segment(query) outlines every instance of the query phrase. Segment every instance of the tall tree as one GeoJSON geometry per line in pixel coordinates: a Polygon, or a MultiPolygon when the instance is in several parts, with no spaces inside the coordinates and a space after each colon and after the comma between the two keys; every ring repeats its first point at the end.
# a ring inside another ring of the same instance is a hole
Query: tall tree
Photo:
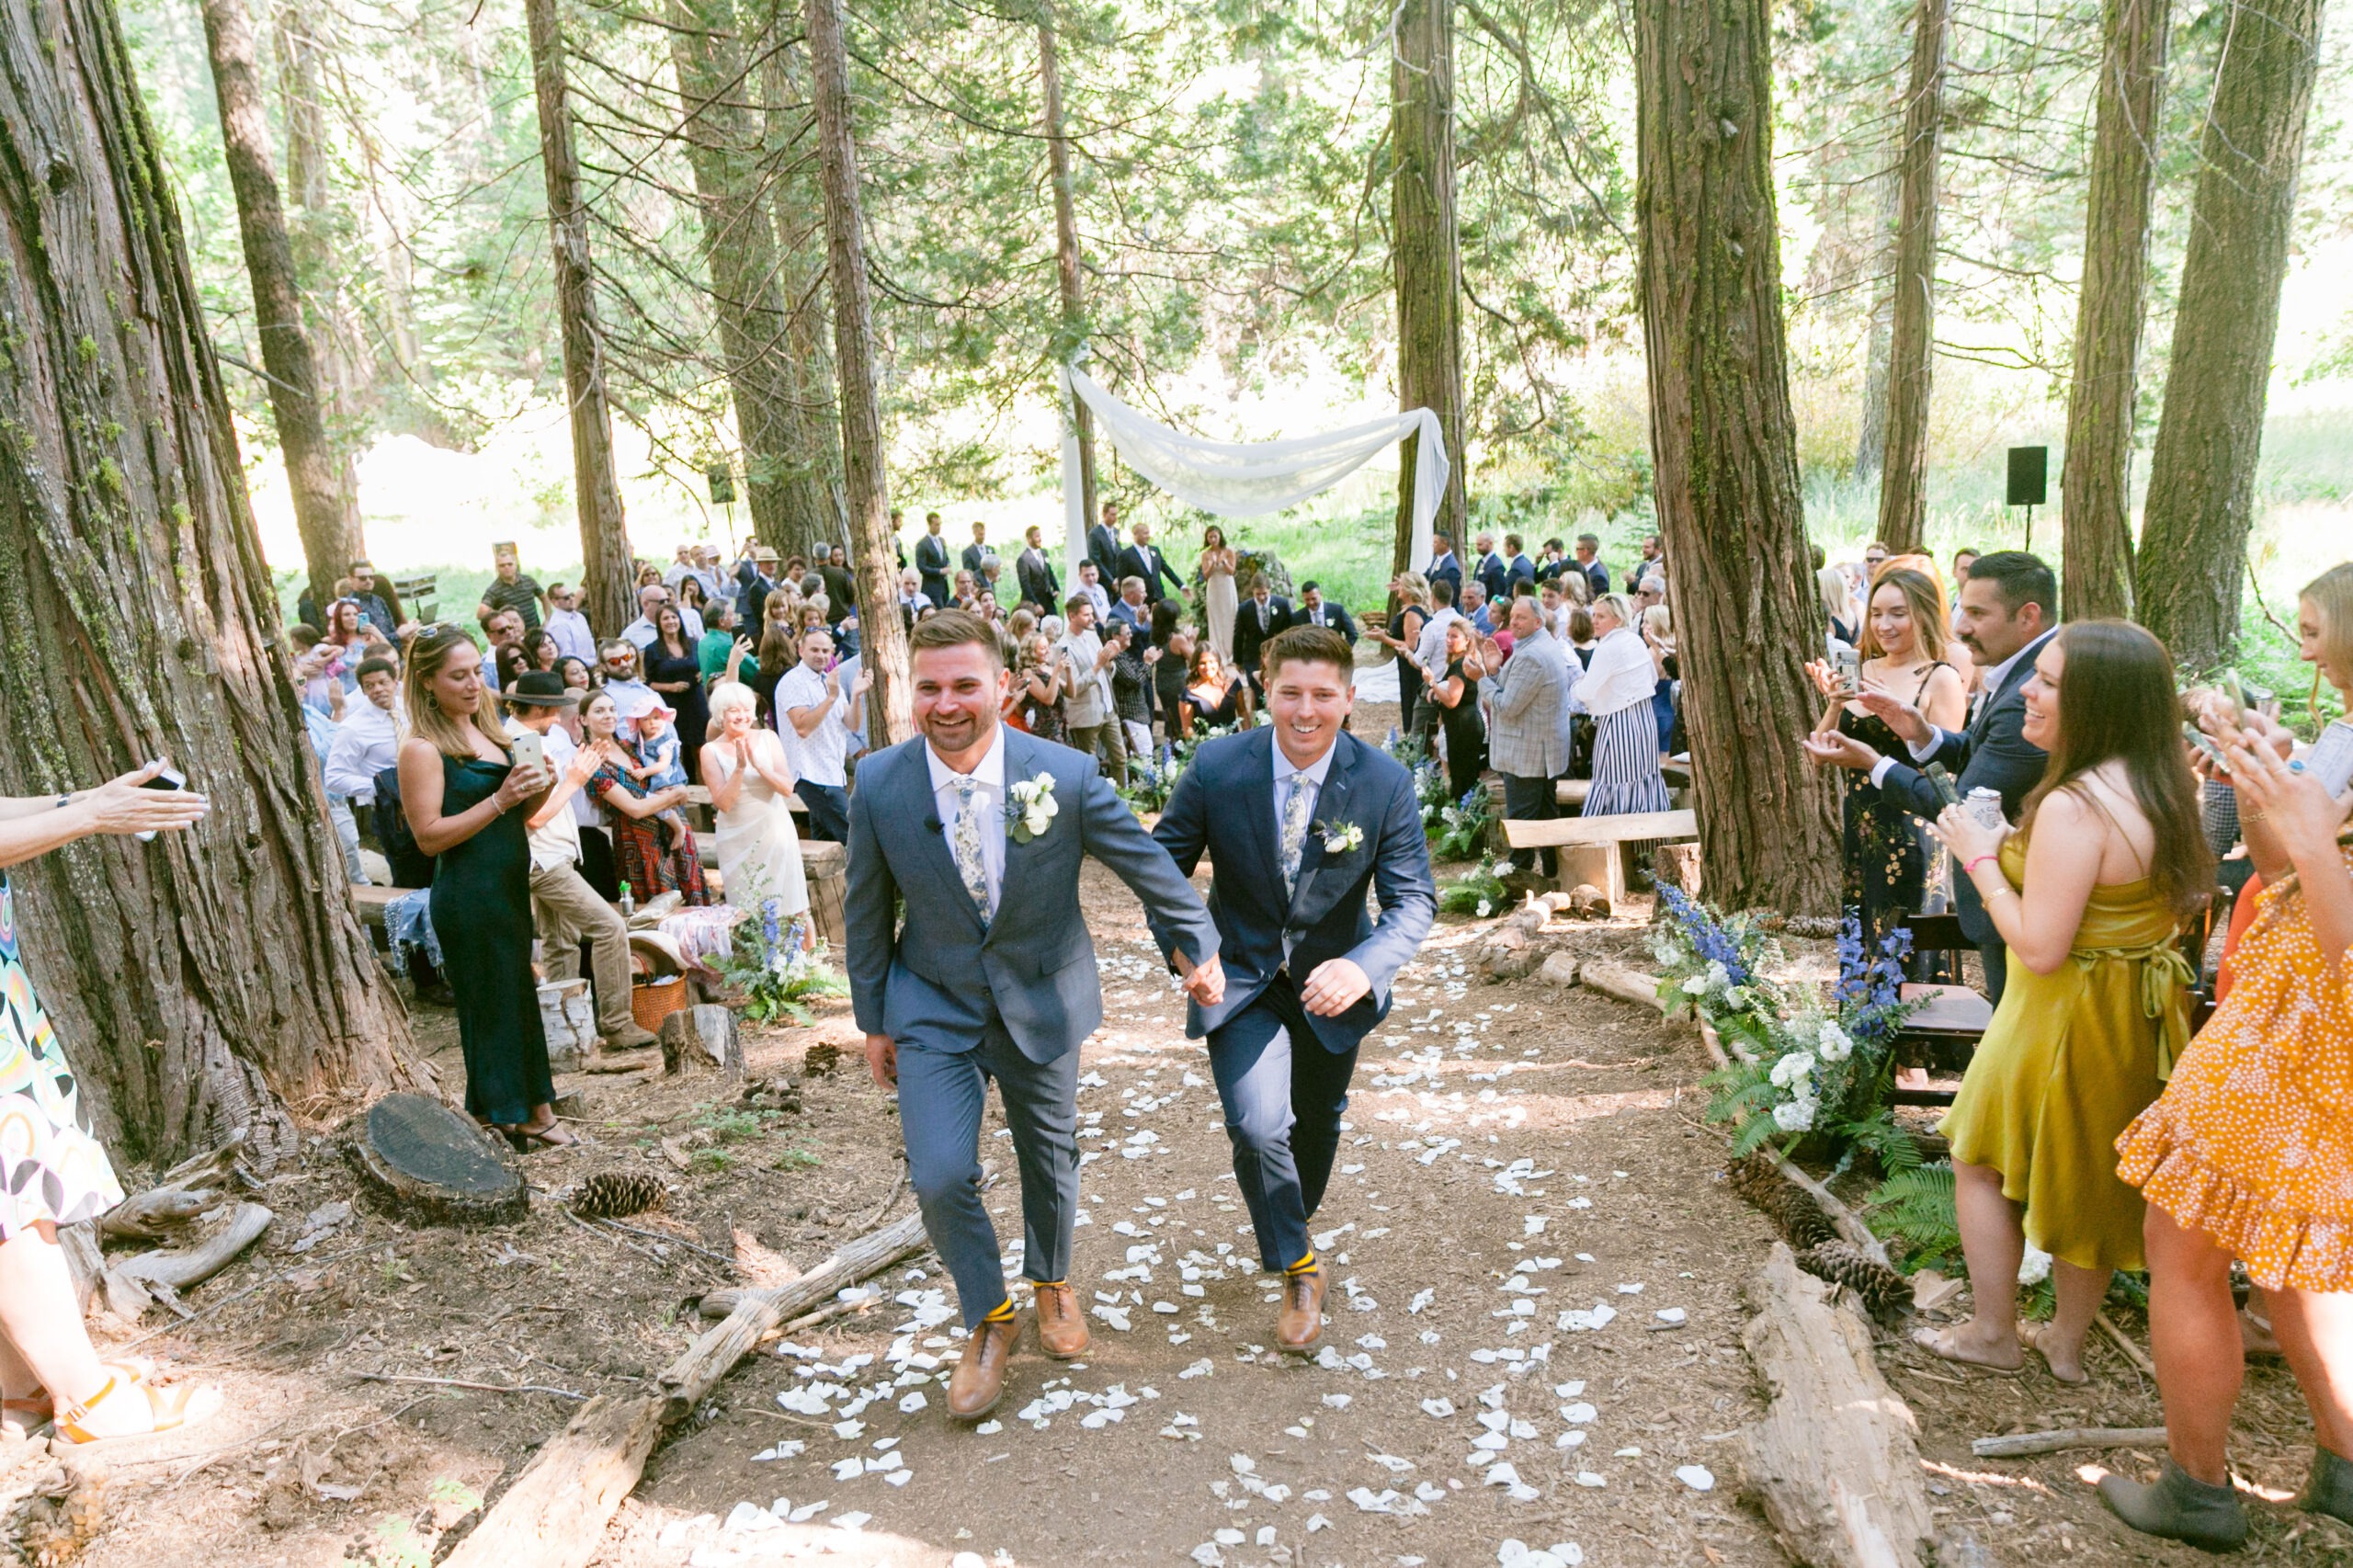
{"type": "Polygon", "coordinates": [[[859,173],[841,0],[806,0],[806,27],[825,203],[825,222],[840,393],[846,491],[858,595],[862,653],[871,679],[870,711],[886,744],[910,738],[914,732],[905,631],[897,602],[895,551],[890,526],[870,295],[864,248],[859,173]]]}
{"type": "Polygon", "coordinates": [[[801,62],[801,17],[772,7],[762,51],[761,91],[765,154],[773,171],[768,206],[780,265],[780,285],[788,308],[785,357],[793,385],[791,440],[796,460],[787,485],[794,516],[814,520],[803,525],[828,539],[847,542],[847,504],[843,481],[838,389],[833,368],[822,179],[813,153],[814,118],[801,62]],[[810,145],[797,155],[792,151],[805,136],[810,145]]]}
{"type": "Polygon", "coordinates": [[[254,33],[244,0],[202,0],[202,11],[229,175],[235,199],[269,400],[282,452],[312,595],[320,607],[333,602],[335,583],[366,554],[351,458],[330,439],[320,369],[309,337],[263,104],[254,33]]]}
{"type": "Polygon", "coordinates": [[[2235,642],[2266,400],[2318,52],[2323,0],[2280,0],[2266,7],[2232,4],[2201,147],[2201,162],[2135,570],[2140,619],[2188,666],[2206,668],[2229,657],[2235,642]]]}
{"type": "MultiPolygon", "coordinates": [[[[1057,363],[1065,362],[1085,344],[1086,334],[1085,293],[1074,194],[1070,140],[1065,128],[1054,13],[1051,0],[1042,0],[1037,20],[1043,120],[1054,207],[1061,331],[1052,347],[1057,363]]],[[[1073,423],[1079,458],[1082,511],[1086,526],[1091,528],[1098,518],[1098,496],[1091,410],[1074,395],[1065,413],[1073,423]]],[[[1074,583],[1076,562],[1069,563],[1074,583]]]]}
{"type": "MultiPolygon", "coordinates": [[[[1461,543],[1467,517],[1467,462],[1464,452],[1460,257],[1455,152],[1454,0],[1401,0],[1394,16],[1391,104],[1392,267],[1396,302],[1400,410],[1427,407],[1436,412],[1449,462],[1448,483],[1434,526],[1461,543]]],[[[1408,568],[1412,549],[1412,495],[1418,437],[1403,442],[1392,572],[1408,568]]]]}
{"type": "Polygon", "coordinates": [[[601,635],[615,635],[636,616],[633,566],[614,459],[604,345],[597,317],[587,216],[579,195],[579,170],[568,91],[565,50],[555,0],[525,0],[553,260],[573,451],[575,502],[584,547],[584,611],[601,635]]]}
{"type": "Polygon", "coordinates": [[[1635,6],[1639,168],[1637,216],[1656,504],[1667,553],[1710,897],[1726,904],[1816,915],[1836,912],[1840,895],[1834,786],[1809,765],[1798,743],[1814,721],[1816,698],[1802,664],[1824,634],[1803,523],[1787,367],[1771,139],[1770,38],[1766,0],[1639,0],[1635,6]]]}
{"type": "Polygon", "coordinates": [[[1916,551],[1924,545],[1929,408],[1934,358],[1933,312],[1940,149],[1949,0],[1918,0],[1897,170],[1898,214],[1893,280],[1885,432],[1878,536],[1894,554],[1916,551]]]}
{"type": "Polygon", "coordinates": [[[2170,24],[2170,0],[2104,0],[2102,52],[2085,229],[2085,259],[2075,334],[2062,480],[2064,614],[2071,619],[2131,615],[2133,562],[2130,515],[2130,472],[2161,103],[2170,24]]]}
{"type": "Polygon", "coordinates": [[[1859,426],[1855,471],[1858,478],[1873,478],[1882,473],[1887,446],[1890,361],[1893,307],[1893,236],[1897,222],[1900,182],[1893,167],[1871,181],[1879,192],[1880,226],[1892,241],[1884,249],[1889,283],[1875,296],[1865,340],[1863,403],[1859,426]]]}
{"type": "Polygon", "coordinates": [[[794,479],[804,460],[796,448],[797,409],[788,340],[789,312],[782,292],[772,222],[765,197],[761,136],[752,119],[745,62],[733,0],[672,0],[670,44],[684,108],[682,129],[701,208],[700,243],[744,453],[748,504],[756,537],[784,555],[806,554],[835,538],[824,511],[798,505],[794,479]]]}
{"type": "Polygon", "coordinates": [[[241,1128],[267,1155],[290,1147],[291,1130],[278,1101],[317,1102],[407,1083],[405,1020],[344,896],[342,867],[292,689],[218,366],[208,341],[165,167],[135,85],[115,6],[104,0],[0,0],[0,619],[11,640],[0,670],[0,790],[43,798],[167,756],[213,803],[195,830],[144,846],[124,838],[89,839],[19,867],[18,935],[29,966],[109,1141],[131,1158],[165,1160],[241,1128]]]}

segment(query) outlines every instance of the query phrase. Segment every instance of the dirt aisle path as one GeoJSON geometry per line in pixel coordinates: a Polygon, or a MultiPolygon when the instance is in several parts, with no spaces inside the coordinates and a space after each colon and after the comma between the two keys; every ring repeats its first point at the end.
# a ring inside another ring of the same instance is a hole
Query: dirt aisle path
{"type": "MultiPolygon", "coordinates": [[[[1507,1539],[1597,1565],[1780,1562],[1756,1517],[1737,1506],[1730,1433],[1757,1413],[1736,1292],[1768,1242],[1763,1223],[1714,1181],[1721,1140],[1694,1129],[1701,1063],[1691,1035],[1591,994],[1478,982],[1464,971],[1465,927],[1442,926],[1400,984],[1391,1023],[1367,1043],[1338,1171],[1314,1228],[1334,1282],[1325,1351],[1318,1365],[1292,1364],[1269,1350],[1275,1307],[1234,1189],[1215,1090],[1130,897],[1090,864],[1108,1020],[1086,1052],[1080,1104],[1086,1150],[1073,1280],[1094,1310],[1095,1349],[1081,1366],[1061,1367],[1024,1348],[997,1421],[972,1431],[948,1424],[926,1367],[953,1347],[942,1273],[904,1270],[887,1282],[907,1302],[876,1327],[802,1337],[800,1358],[762,1358],[726,1383],[709,1425],[662,1449],[601,1563],[749,1562],[832,1547],[832,1561],[936,1563],[968,1551],[987,1564],[1496,1562],[1507,1539]],[[781,1498],[810,1517],[779,1529],[733,1511],[781,1498]]],[[[993,1200],[1002,1236],[1018,1239],[1017,1195],[1005,1185],[993,1200]]]]}

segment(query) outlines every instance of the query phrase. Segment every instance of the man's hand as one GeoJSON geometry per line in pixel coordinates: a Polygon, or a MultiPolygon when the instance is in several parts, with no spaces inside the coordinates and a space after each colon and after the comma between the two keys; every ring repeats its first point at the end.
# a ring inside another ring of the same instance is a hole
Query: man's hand
{"type": "Polygon", "coordinates": [[[1311,972],[1301,991],[1302,1005],[1313,1017],[1338,1017],[1371,991],[1371,983],[1360,967],[1352,960],[1344,957],[1326,960],[1311,972]]]}
{"type": "Polygon", "coordinates": [[[1835,730],[1808,734],[1802,739],[1802,746],[1809,758],[1818,766],[1835,766],[1867,774],[1879,763],[1881,754],[1861,742],[1835,730]]]}
{"type": "Polygon", "coordinates": [[[1197,964],[1179,949],[1175,955],[1174,960],[1184,982],[1183,990],[1188,996],[1203,1006],[1213,1006],[1222,1000],[1224,979],[1221,958],[1213,953],[1203,962],[1197,964]]]}
{"type": "Polygon", "coordinates": [[[870,1073],[877,1085],[887,1089],[895,1087],[898,1079],[895,1042],[888,1035],[869,1033],[865,1038],[865,1049],[870,1073]]]}
{"type": "Polygon", "coordinates": [[[1881,719],[1898,736],[1913,745],[1926,744],[1936,732],[1916,707],[1882,690],[1865,688],[1856,697],[1867,711],[1881,719]]]}

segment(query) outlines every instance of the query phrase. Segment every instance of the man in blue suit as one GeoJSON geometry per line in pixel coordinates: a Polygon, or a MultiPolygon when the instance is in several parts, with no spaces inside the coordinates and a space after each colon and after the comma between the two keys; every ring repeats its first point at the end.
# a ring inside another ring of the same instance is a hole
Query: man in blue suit
{"type": "Polygon", "coordinates": [[[1425,578],[1433,585],[1442,580],[1449,582],[1458,599],[1464,580],[1461,563],[1453,551],[1451,537],[1440,531],[1433,535],[1433,555],[1425,578]]]}
{"type": "MultiPolygon", "coordinates": [[[[1267,1271],[1285,1277],[1276,1344],[1286,1353],[1308,1355],[1320,1338],[1326,1284],[1307,1233],[1328,1181],[1359,1042],[1388,1013],[1392,979],[1427,937],[1435,915],[1435,889],[1412,778],[1402,766],[1342,730],[1352,705],[1351,652],[1334,631],[1296,626],[1268,642],[1262,665],[1271,725],[1203,744],[1181,778],[1154,835],[1188,875],[1206,849],[1215,868],[1209,904],[1226,975],[1219,996],[1193,986],[1187,1034],[1206,1038],[1242,1190],[1267,1271]],[[1368,889],[1381,906],[1377,923],[1367,915],[1368,889]]],[[[1147,905],[1147,920],[1165,951],[1174,954],[1185,938],[1147,905]]]]}
{"type": "Polygon", "coordinates": [[[897,1086],[910,1174],[929,1237],[954,1278],[969,1336],[947,1393],[950,1417],[976,1421],[998,1403],[1019,1326],[1005,1287],[998,1241],[980,1197],[978,1140],[988,1080],[997,1081],[1020,1173],[1026,1238],[1023,1272],[1033,1284],[1041,1349],[1059,1359],[1084,1354],[1088,1333],[1067,1273],[1078,1188],[1074,1098],[1081,1041],[1101,1023],[1100,980],[1077,895],[1081,858],[1091,853],[1134,890],[1194,1000],[1212,1006],[1223,994],[1218,936],[1198,894],[1085,754],[1005,729],[997,722],[1009,684],[993,628],[965,612],[942,611],[909,634],[916,739],[882,750],[861,763],[851,809],[845,941],[854,1011],[876,1082],[897,1086]]]}

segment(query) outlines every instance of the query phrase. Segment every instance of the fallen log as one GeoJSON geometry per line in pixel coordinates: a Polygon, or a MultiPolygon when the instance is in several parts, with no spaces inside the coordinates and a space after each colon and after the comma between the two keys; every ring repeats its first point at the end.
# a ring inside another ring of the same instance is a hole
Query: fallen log
{"type": "Polygon", "coordinates": [[[1748,1292],[1756,1315],[1743,1331],[1744,1342],[1769,1392],[1767,1414],[1743,1429],[1745,1479],[1793,1558],[1819,1568],[1921,1568],[1933,1559],[1935,1532],[1918,1453],[1916,1423],[1906,1404],[1888,1387],[1874,1359],[1870,1328],[1859,1313],[1828,1300],[1829,1286],[1800,1270],[1790,1248],[1778,1241],[1748,1292]]]}
{"type": "Polygon", "coordinates": [[[2100,1427],[2065,1429],[1982,1437],[1972,1440],[1972,1452],[1979,1458],[2016,1458],[2048,1454],[2073,1449],[2094,1448],[2106,1449],[2164,1445],[2168,1437],[2165,1427],[2119,1428],[2100,1427]]]}
{"type": "Polygon", "coordinates": [[[105,1238],[153,1242],[177,1233],[202,1213],[218,1206],[222,1188],[244,1153],[245,1136],[242,1131],[227,1142],[199,1154],[167,1171],[153,1187],[128,1198],[97,1220],[98,1233],[105,1238]]]}
{"type": "Polygon", "coordinates": [[[1601,960],[1593,960],[1581,964],[1579,974],[1581,984],[1622,1000],[1655,1007],[1669,1017],[1677,1016],[1683,1009],[1683,1003],[1663,1001],[1656,979],[1622,965],[1601,960]]]}
{"type": "Polygon", "coordinates": [[[184,1292],[220,1272],[264,1234],[275,1219],[271,1210],[256,1203],[239,1203],[205,1235],[188,1246],[147,1252],[109,1264],[108,1273],[153,1294],[159,1286],[174,1293],[184,1292]]]}
{"type": "Polygon", "coordinates": [[[850,1243],[799,1279],[772,1290],[744,1291],[726,1320],[707,1332],[658,1377],[654,1392],[624,1395],[599,1394],[585,1404],[561,1433],[543,1446],[493,1508],[444,1561],[444,1568],[584,1568],[600,1551],[606,1528],[637,1482],[663,1428],[687,1415],[770,1328],[908,1256],[926,1244],[920,1214],[913,1214],[850,1243]]]}

